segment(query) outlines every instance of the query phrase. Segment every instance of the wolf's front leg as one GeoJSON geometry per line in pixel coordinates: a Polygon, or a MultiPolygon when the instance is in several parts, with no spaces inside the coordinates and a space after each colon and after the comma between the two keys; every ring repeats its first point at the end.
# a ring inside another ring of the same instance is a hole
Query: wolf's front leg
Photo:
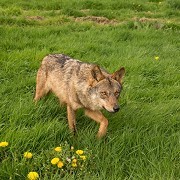
{"type": "Polygon", "coordinates": [[[71,106],[67,105],[67,113],[68,119],[69,129],[73,132],[75,133],[77,131],[76,128],[76,123],[75,110],[73,110],[71,106]]]}
{"type": "Polygon", "coordinates": [[[97,137],[100,138],[101,138],[106,135],[108,123],[108,121],[100,111],[94,111],[87,109],[86,108],[85,113],[86,115],[97,122],[100,123],[99,131],[98,132],[97,137]]]}

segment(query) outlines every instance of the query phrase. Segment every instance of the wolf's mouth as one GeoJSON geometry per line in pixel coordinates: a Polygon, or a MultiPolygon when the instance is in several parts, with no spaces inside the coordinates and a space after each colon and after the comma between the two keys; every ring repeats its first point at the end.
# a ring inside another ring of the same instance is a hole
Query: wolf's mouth
{"type": "Polygon", "coordinates": [[[102,107],[103,109],[111,113],[114,113],[116,111],[112,111],[108,110],[103,106],[102,107]]]}

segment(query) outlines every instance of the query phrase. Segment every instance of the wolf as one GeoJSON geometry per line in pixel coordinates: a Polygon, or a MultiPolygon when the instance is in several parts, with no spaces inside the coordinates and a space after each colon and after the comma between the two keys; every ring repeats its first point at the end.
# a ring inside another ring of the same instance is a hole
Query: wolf
{"type": "Polygon", "coordinates": [[[86,63],[70,57],[66,55],[62,54],[50,54],[45,56],[37,73],[36,82],[36,90],[34,100],[36,102],[41,98],[47,94],[48,92],[52,92],[58,97],[59,101],[67,106],[67,114],[68,124],[71,131],[76,132],[76,121],[75,114],[78,108],[83,108],[86,115],[100,124],[98,132],[96,137],[100,138],[106,135],[108,124],[108,120],[104,116],[101,111],[103,108],[109,112],[118,112],[120,108],[118,104],[118,100],[120,93],[122,89],[122,80],[125,74],[125,68],[123,67],[111,74],[104,69],[97,65],[92,63],[86,63]]]}

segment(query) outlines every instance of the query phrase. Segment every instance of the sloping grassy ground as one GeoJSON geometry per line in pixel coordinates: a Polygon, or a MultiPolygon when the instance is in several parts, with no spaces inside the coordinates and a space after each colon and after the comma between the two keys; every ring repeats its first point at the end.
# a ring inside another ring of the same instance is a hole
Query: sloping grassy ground
{"type": "Polygon", "coordinates": [[[1,149],[0,179],[26,179],[28,171],[35,171],[39,173],[41,179],[59,179],[59,174],[53,171],[45,172],[43,165],[49,163],[49,159],[41,159],[43,152],[48,151],[66,141],[77,149],[92,149],[93,157],[92,161],[80,178],[77,174],[65,174],[63,179],[110,179],[114,180],[129,179],[173,179],[180,179],[179,166],[180,168],[179,154],[180,146],[179,142],[180,134],[180,115],[179,111],[180,103],[180,86],[179,82],[180,76],[180,45],[179,40],[180,4],[178,0],[171,1],[145,0],[139,0],[135,2],[128,0],[99,1],[95,0],[87,1],[83,0],[61,1],[54,0],[50,1],[35,0],[27,1],[19,0],[15,2],[11,0],[0,0],[0,141],[9,141],[9,146],[1,149]],[[41,100],[36,106],[33,102],[33,96],[35,89],[35,80],[37,70],[43,57],[50,53],[64,53],[81,60],[89,62],[97,63],[112,73],[121,66],[126,67],[126,76],[124,80],[124,89],[120,97],[121,111],[115,115],[104,112],[109,121],[108,133],[105,139],[97,141],[95,135],[98,129],[97,124],[84,116],[83,111],[78,111],[77,120],[78,135],[74,138],[69,132],[66,120],[66,109],[60,106],[56,98],[52,95],[41,100]],[[23,154],[26,150],[33,153],[33,159],[28,163],[23,160],[23,154]],[[155,56],[159,56],[159,60],[155,60],[155,56]]]}

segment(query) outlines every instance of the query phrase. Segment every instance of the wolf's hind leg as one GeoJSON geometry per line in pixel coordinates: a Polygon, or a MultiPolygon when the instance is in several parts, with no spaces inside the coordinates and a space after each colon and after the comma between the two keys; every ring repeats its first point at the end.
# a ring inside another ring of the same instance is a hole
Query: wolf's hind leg
{"type": "Polygon", "coordinates": [[[47,79],[45,70],[42,69],[44,68],[40,68],[38,71],[36,81],[36,91],[34,99],[35,103],[36,102],[41,98],[46,95],[49,91],[49,89],[47,85],[47,79]]]}
{"type": "Polygon", "coordinates": [[[87,109],[86,108],[85,113],[86,115],[97,122],[100,123],[99,131],[98,132],[97,137],[100,138],[101,138],[106,135],[108,123],[108,121],[100,111],[94,111],[87,109]]]}
{"type": "Polygon", "coordinates": [[[76,128],[76,123],[75,110],[73,110],[71,106],[67,105],[67,113],[68,119],[69,129],[73,132],[75,133],[77,131],[76,128]]]}

